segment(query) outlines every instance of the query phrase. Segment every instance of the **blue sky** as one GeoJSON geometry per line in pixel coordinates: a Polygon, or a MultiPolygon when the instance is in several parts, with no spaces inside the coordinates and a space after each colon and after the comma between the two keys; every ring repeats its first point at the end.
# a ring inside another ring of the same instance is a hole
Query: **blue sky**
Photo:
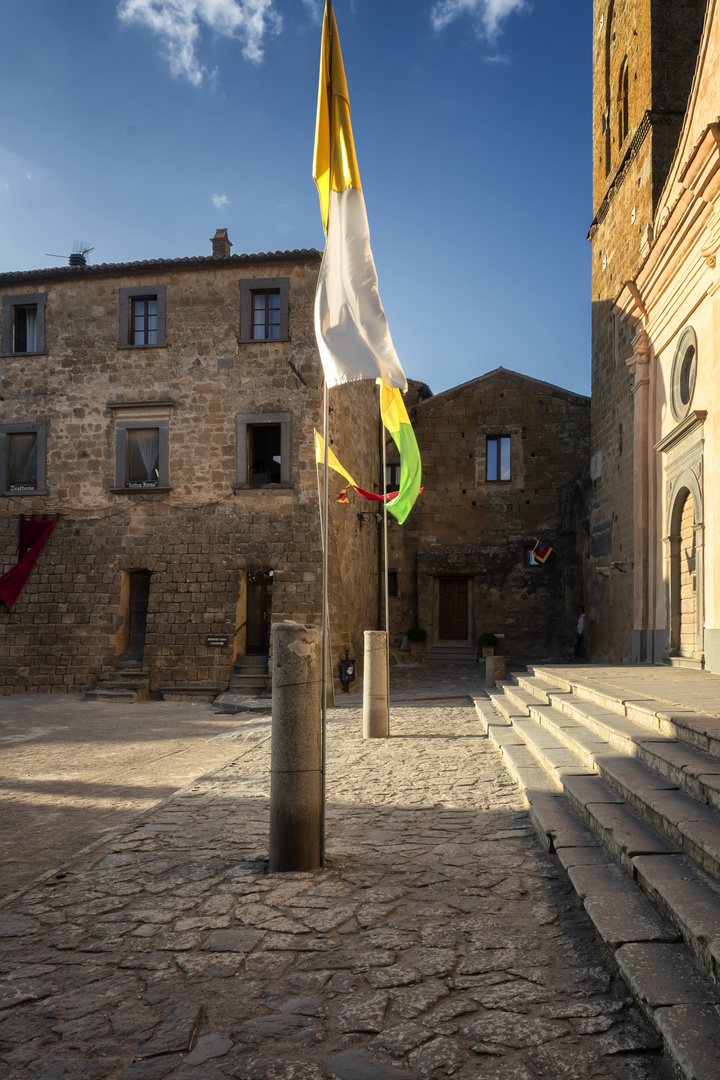
{"type": "MultiPolygon", "coordinates": [[[[585,238],[591,219],[591,4],[566,0],[334,0],[349,87],[354,131],[383,303],[404,370],[438,392],[502,365],[586,394],[590,390],[590,246],[585,238]]],[[[209,239],[217,227],[227,227],[236,253],[324,246],[311,165],[319,58],[321,5],[314,0],[4,0],[0,9],[2,129],[0,133],[0,271],[62,265],[45,253],[69,254],[77,240],[93,246],[92,263],[210,254],[209,239]]]]}

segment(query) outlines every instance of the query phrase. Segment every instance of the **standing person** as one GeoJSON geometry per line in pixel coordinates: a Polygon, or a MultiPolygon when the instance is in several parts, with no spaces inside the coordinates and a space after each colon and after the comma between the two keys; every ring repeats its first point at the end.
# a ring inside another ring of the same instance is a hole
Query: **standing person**
{"type": "Polygon", "coordinates": [[[584,636],[585,614],[585,610],[583,606],[578,606],[577,611],[578,615],[577,628],[577,634],[574,649],[574,660],[577,662],[584,653],[584,636]]]}

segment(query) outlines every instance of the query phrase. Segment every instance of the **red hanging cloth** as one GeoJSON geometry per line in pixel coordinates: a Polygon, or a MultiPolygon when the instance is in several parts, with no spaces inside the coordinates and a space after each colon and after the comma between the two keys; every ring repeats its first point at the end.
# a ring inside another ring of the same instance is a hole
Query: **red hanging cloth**
{"type": "Polygon", "coordinates": [[[53,520],[45,516],[20,516],[19,531],[18,561],[9,571],[0,577],[0,597],[9,609],[18,597],[46,541],[59,518],[59,513],[53,520]]]}

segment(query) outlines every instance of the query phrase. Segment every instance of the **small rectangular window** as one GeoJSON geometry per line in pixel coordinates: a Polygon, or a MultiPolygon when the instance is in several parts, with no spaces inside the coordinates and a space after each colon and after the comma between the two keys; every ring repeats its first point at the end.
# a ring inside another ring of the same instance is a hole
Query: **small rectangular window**
{"type": "Polygon", "coordinates": [[[46,425],[42,422],[29,422],[0,425],[0,489],[5,495],[45,494],[46,458],[46,425]]]}
{"type": "Polygon", "coordinates": [[[388,493],[399,491],[400,486],[401,464],[399,463],[393,463],[389,464],[386,464],[386,489],[388,493]]]}
{"type": "Polygon", "coordinates": [[[279,290],[271,290],[267,291],[252,291],[252,304],[253,315],[252,336],[254,340],[280,340],[280,295],[279,290]]]}
{"type": "Polygon", "coordinates": [[[120,348],[164,347],[166,343],[166,285],[147,284],[143,287],[123,287],[118,290],[119,298],[119,337],[118,344],[120,348]]]}
{"type": "Polygon", "coordinates": [[[25,305],[13,307],[13,353],[31,353],[37,351],[37,305],[25,305]]]}
{"type": "Polygon", "coordinates": [[[398,574],[397,570],[388,570],[388,594],[389,598],[397,598],[399,595],[399,591],[398,574]]]}
{"type": "Polygon", "coordinates": [[[155,488],[159,486],[159,460],[160,456],[159,439],[159,428],[155,427],[144,428],[135,427],[126,429],[126,476],[125,487],[130,488],[155,488]]]}
{"type": "Polygon", "coordinates": [[[38,432],[15,432],[7,435],[7,489],[11,492],[20,492],[33,491],[37,490],[38,442],[38,432]]]}
{"type": "Polygon", "coordinates": [[[131,298],[132,341],[134,345],[156,345],[158,341],[158,305],[157,296],[149,296],[140,298],[131,298]]]}
{"type": "Polygon", "coordinates": [[[240,297],[240,342],[267,341],[289,341],[289,278],[285,277],[275,278],[244,278],[239,281],[240,297]]]}
{"type": "Polygon", "coordinates": [[[487,436],[487,455],[486,478],[488,482],[507,481],[511,480],[511,436],[487,436]]]}
{"type": "Polygon", "coordinates": [[[3,324],[1,349],[3,355],[25,355],[45,352],[45,311],[46,293],[3,296],[3,324]]]}
{"type": "Polygon", "coordinates": [[[542,565],[536,558],[534,554],[534,549],[530,547],[525,549],[525,566],[530,567],[537,567],[542,565]]]}
{"type": "Polygon", "coordinates": [[[290,413],[254,413],[236,415],[237,442],[236,447],[236,481],[233,485],[234,490],[257,488],[291,487],[290,413]]]}
{"type": "Polygon", "coordinates": [[[280,484],[282,475],[282,434],[281,423],[270,424],[249,424],[247,428],[248,446],[247,450],[248,472],[247,482],[254,486],[263,486],[269,484],[280,484]]]}

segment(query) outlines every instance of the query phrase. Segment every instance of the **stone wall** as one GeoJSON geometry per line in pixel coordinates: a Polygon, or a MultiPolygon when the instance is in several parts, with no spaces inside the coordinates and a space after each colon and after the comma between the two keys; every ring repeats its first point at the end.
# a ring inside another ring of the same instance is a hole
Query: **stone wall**
{"type": "MultiPolygon", "coordinates": [[[[312,309],[320,256],[315,251],[268,256],[196,259],[0,275],[0,291],[5,295],[46,294],[46,340],[43,354],[3,357],[0,423],[44,422],[47,434],[47,494],[6,495],[0,503],[0,555],[4,571],[16,561],[19,514],[60,514],[60,519],[12,610],[0,604],[0,691],[84,690],[117,662],[123,634],[122,575],[135,568],[152,570],[144,663],[151,670],[151,689],[174,684],[226,685],[232,670],[234,633],[244,618],[241,599],[247,572],[273,569],[272,620],[320,621],[321,549],[313,428],[322,429],[322,377],[314,340],[312,309]],[[117,489],[116,436],[119,417],[162,417],[169,428],[168,491],[117,489]],[[286,486],[252,487],[237,475],[237,417],[258,414],[289,415],[289,479],[286,486]],[[289,278],[289,340],[241,342],[240,281],[289,278]],[[165,287],[167,304],[165,345],[119,348],[120,289],[165,287]],[[228,635],[228,648],[206,647],[206,635],[228,635]]],[[[377,535],[333,502],[331,506],[332,570],[331,619],[335,660],[346,643],[361,656],[362,633],[377,621],[377,535]]],[[[371,484],[378,476],[378,428],[375,386],[369,382],[331,390],[331,435],[335,446],[371,484]]]]}
{"type": "Polygon", "coordinates": [[[511,660],[522,661],[561,654],[571,647],[578,604],[584,603],[582,544],[576,540],[583,518],[583,481],[589,461],[589,399],[510,371],[499,369],[409,408],[423,463],[423,491],[405,524],[390,526],[389,566],[398,572],[399,597],[390,600],[392,646],[397,647],[410,626],[419,625],[428,631],[430,645],[439,643],[438,579],[456,576],[468,579],[469,613],[467,642],[474,646],[478,635],[486,631],[504,635],[501,646],[511,660]],[[486,480],[487,437],[499,435],[511,438],[511,480],[496,482],[486,480]],[[556,549],[544,565],[527,565],[527,553],[537,538],[556,549]]]}
{"type": "Polygon", "coordinates": [[[633,629],[638,617],[633,605],[635,552],[634,497],[634,388],[626,362],[633,356],[632,330],[618,319],[616,302],[625,282],[634,278],[646,255],[648,230],[653,227],[655,210],[675,152],[694,71],[706,0],[678,4],[671,0],[596,0],[594,8],[593,66],[594,70],[593,112],[594,220],[589,234],[592,241],[592,447],[589,554],[591,567],[586,632],[589,656],[600,661],[626,662],[632,658],[633,629]],[[620,74],[626,62],[629,71],[628,134],[622,139],[618,113],[620,74]]]}

